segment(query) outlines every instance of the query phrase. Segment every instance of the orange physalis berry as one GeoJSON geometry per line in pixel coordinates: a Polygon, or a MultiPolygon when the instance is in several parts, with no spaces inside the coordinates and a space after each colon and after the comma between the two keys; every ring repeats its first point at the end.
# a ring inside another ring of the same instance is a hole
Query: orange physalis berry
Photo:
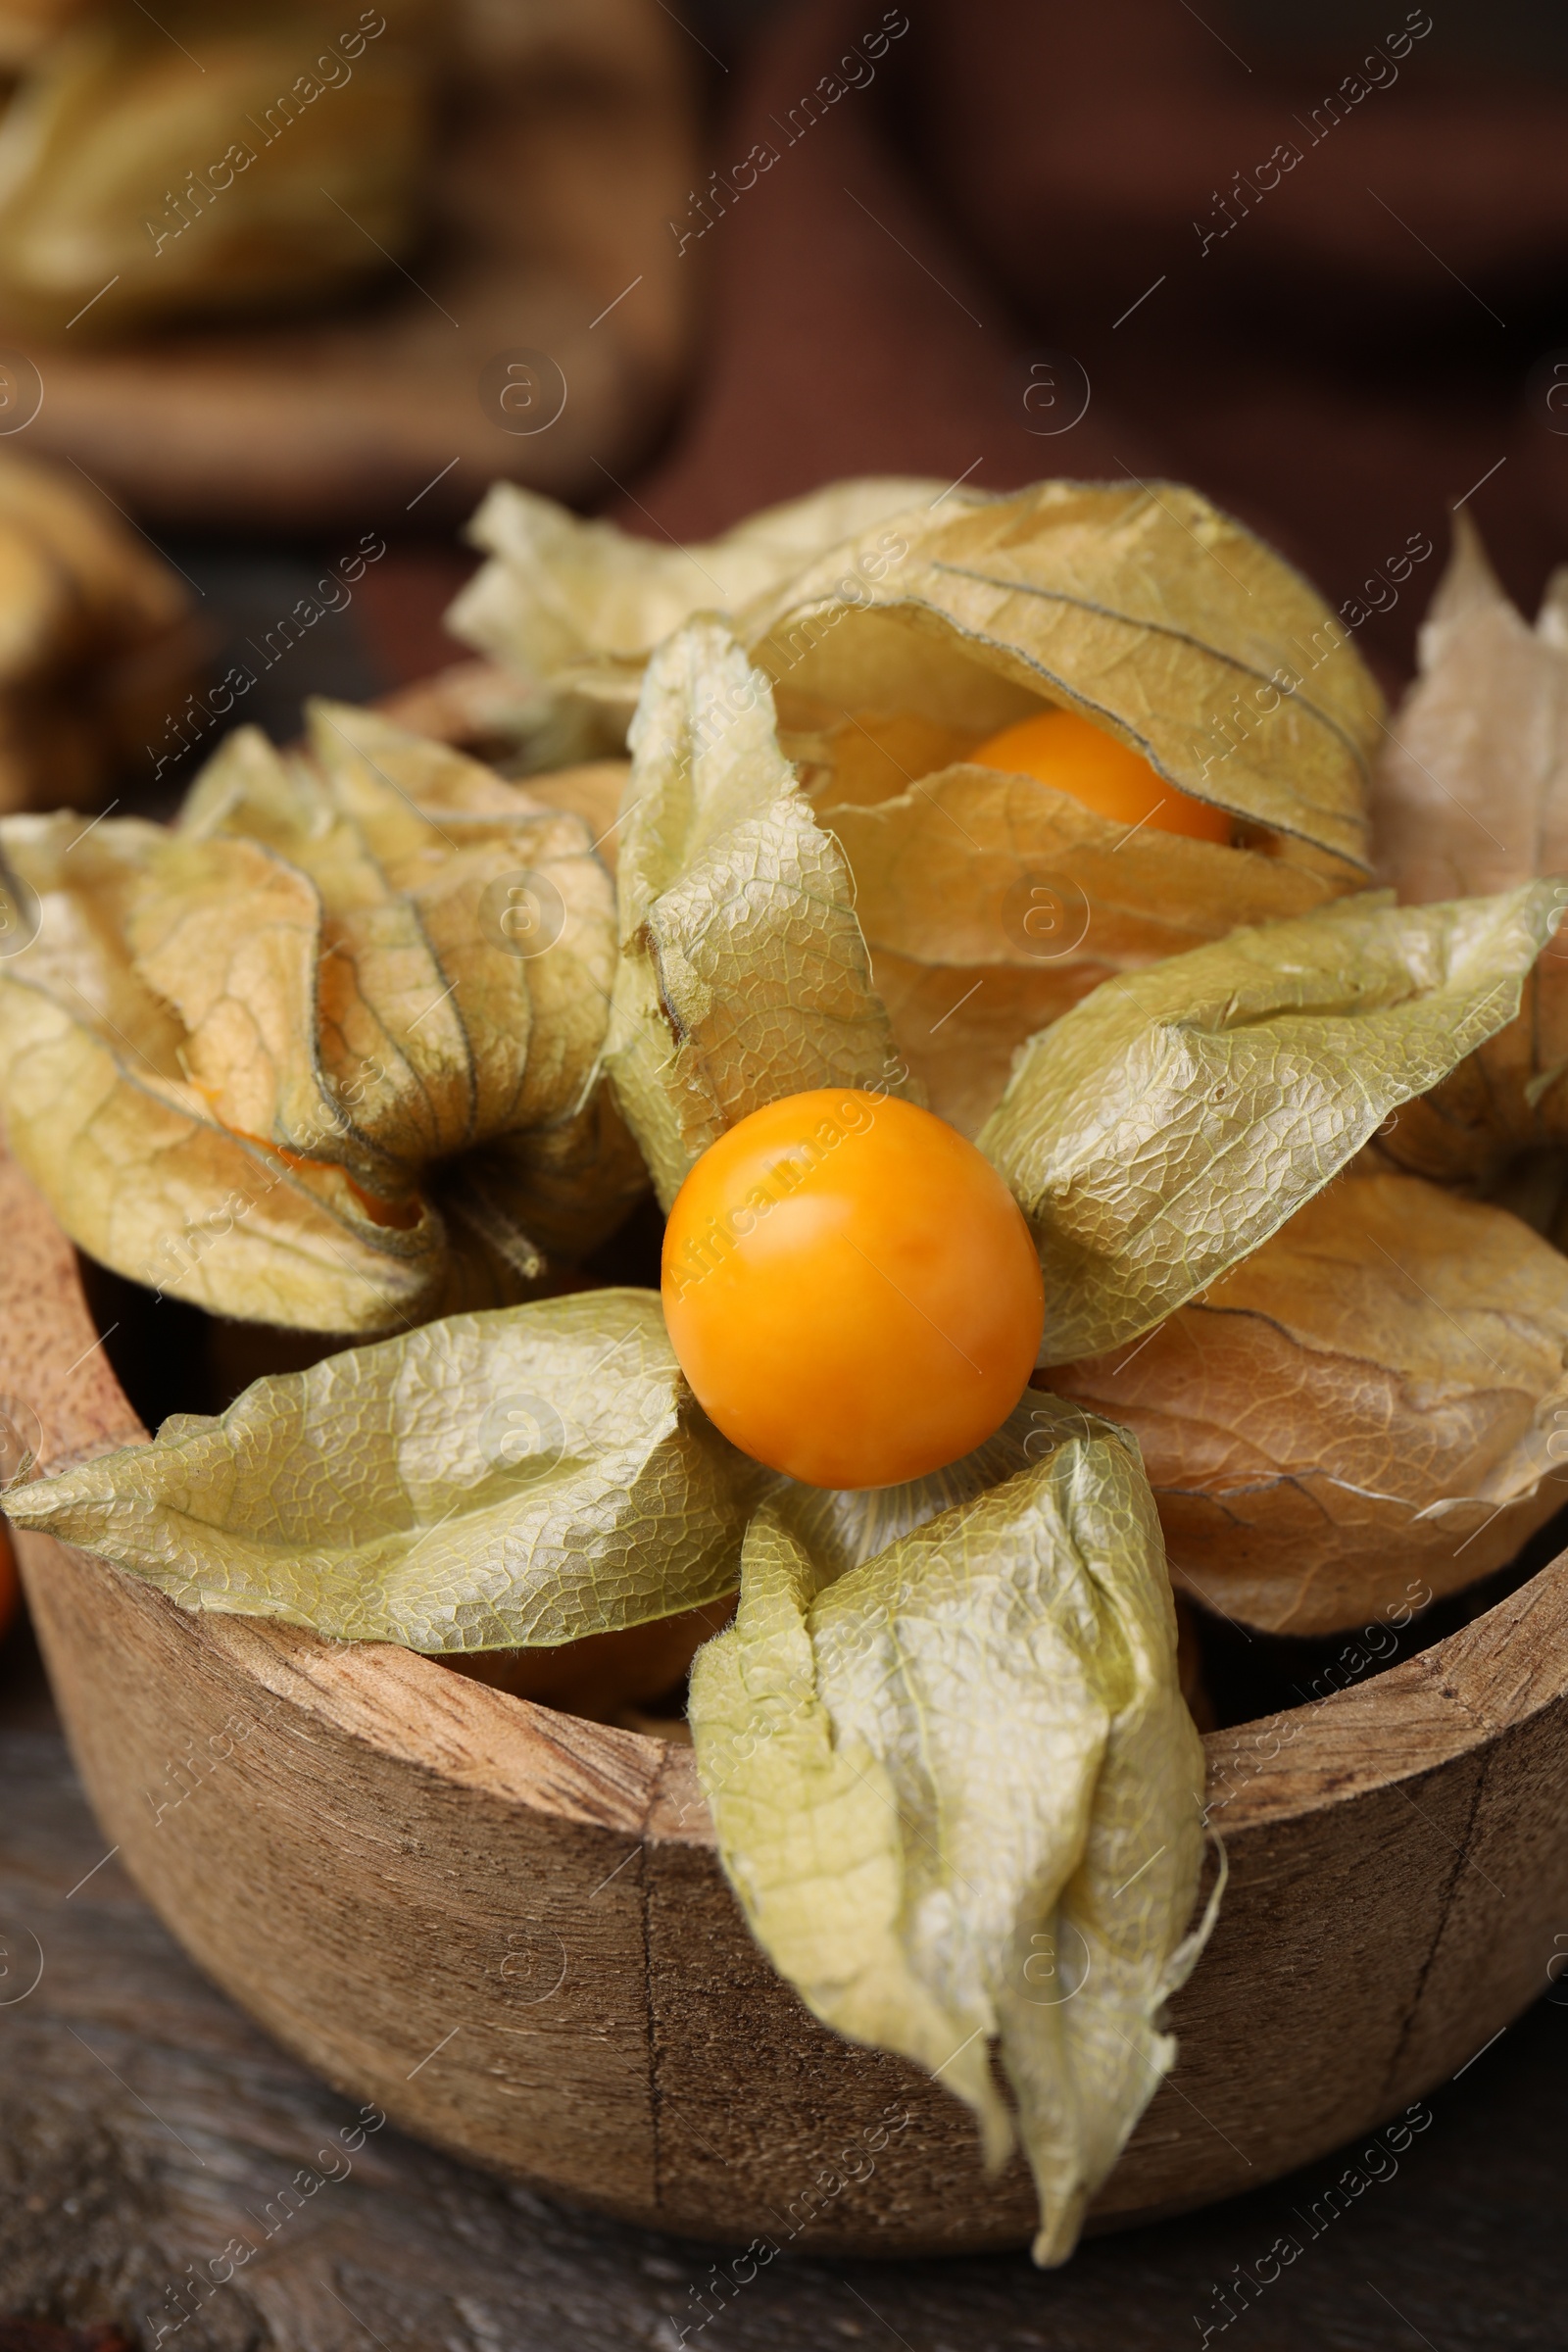
{"type": "Polygon", "coordinates": [[[1159,775],[1147,760],[1115,737],[1071,710],[1047,710],[1000,731],[966,756],[968,762],[1032,777],[1075,797],[1092,809],[1116,821],[1229,845],[1233,834],[1230,814],[1182,791],[1159,775]]]}
{"type": "Polygon", "coordinates": [[[881,1094],[833,1087],[787,1097],[744,1118],[702,1155],[676,1196],[663,1240],[662,1294],[670,1342],[696,1396],[719,1429],[752,1457],[816,1487],[869,1489],[918,1478],[956,1459],[990,1437],[1020,1398],[1036,1357],[1045,1316],[1042,1273],[1026,1222],[999,1173],[975,1147],[934,1114],[881,1094]]]}

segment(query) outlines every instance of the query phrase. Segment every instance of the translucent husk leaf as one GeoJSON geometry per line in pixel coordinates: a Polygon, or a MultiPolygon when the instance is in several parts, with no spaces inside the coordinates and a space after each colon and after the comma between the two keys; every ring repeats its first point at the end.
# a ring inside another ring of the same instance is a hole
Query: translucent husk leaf
{"type": "Polygon", "coordinates": [[[1137,1440],[1156,1497],[1174,1582],[1208,1607],[1264,1632],[1311,1636],[1361,1625],[1457,1590],[1504,1564],[1568,1496],[1568,1261],[1512,1215],[1396,1174],[1348,1175],[1321,1193],[1263,1246],[1137,1346],[1056,1368],[1049,1377],[1056,1394],[1122,1423],[1137,1440]]]}
{"type": "Polygon", "coordinates": [[[278,1619],[348,1641],[392,1641],[431,1654],[559,1644],[683,1612],[734,1591],[744,1525],[766,1475],[725,1444],[697,1408],[673,1359],[656,1296],[608,1290],[449,1320],[256,1384],[220,1419],[175,1414],[150,1445],[127,1448],[8,1496],[12,1517],[143,1575],[183,1606],[278,1619]]]}
{"type": "Polygon", "coordinates": [[[1342,625],[1279,558],[1194,493],[1169,486],[1047,484],[1004,496],[876,479],[850,482],[751,519],[714,546],[685,550],[631,539],[503,484],[473,526],[494,557],[453,612],[459,633],[524,669],[624,710],[660,638],[704,607],[734,614],[735,635],[774,681],[789,754],[824,825],[841,841],[899,1054],[939,1110],[972,1133],[995,1105],[1016,1049],[1107,977],[1247,924],[1297,916],[1365,880],[1367,761],[1381,724],[1381,700],[1342,625]],[[1037,782],[965,768],[964,755],[1008,720],[1057,705],[1077,710],[1136,747],[1182,789],[1222,803],[1238,820],[1232,847],[1127,831],[1037,782]],[[1022,926],[1043,893],[1050,938],[1022,926]]]}
{"type": "Polygon", "coordinates": [[[629,778],[629,762],[621,760],[598,760],[552,770],[527,772],[526,787],[536,800],[581,817],[592,837],[595,851],[612,876],[618,864],[620,814],[629,778]]]}
{"type": "MultiPolygon", "coordinates": [[[[806,778],[819,820],[842,846],[853,871],[858,914],[900,1049],[926,1088],[932,1106],[972,1135],[998,1104],[1018,1048],[1110,976],[1223,937],[1239,926],[1299,916],[1330,901],[1339,886],[1328,877],[1263,853],[1125,826],[1036,779],[956,761],[916,777],[896,776],[897,789],[873,801],[833,798],[845,750],[860,753],[884,730],[869,713],[835,730],[838,760],[806,778]]],[[[851,760],[850,783],[868,783],[864,757],[851,760]]]]}
{"type": "Polygon", "coordinates": [[[1010,1183],[1035,1231],[1048,1284],[1043,1364],[1069,1362],[1136,1338],[1259,1247],[1362,1147],[1391,1110],[1428,1090],[1512,1016],[1555,906],[1553,887],[1537,883],[1497,898],[1400,909],[1373,898],[1340,903],[1300,920],[1249,931],[1106,984],[1031,1043],[978,1142],[1010,1183]]]}
{"type": "MultiPolygon", "coordinates": [[[[1419,639],[1420,671],[1391,730],[1374,781],[1374,822],[1378,870],[1405,902],[1424,903],[1461,891],[1496,891],[1538,876],[1568,876],[1568,571],[1552,575],[1534,629],[1521,617],[1492,571],[1475,525],[1464,512],[1456,516],[1453,554],[1419,639]]],[[[1519,1156],[1544,1152],[1561,1159],[1568,1133],[1568,940],[1553,939],[1529,978],[1519,1014],[1379,1144],[1380,1160],[1443,1182],[1492,1192],[1519,1156]]]]}
{"type": "Polygon", "coordinates": [[[779,748],[768,687],[719,621],[688,623],[655,655],[638,707],[617,871],[621,957],[616,973],[606,1066],[666,1209],[696,1157],[725,1130],[768,1102],[813,1087],[902,1085],[886,1011],[874,992],[845,858],[821,829],[779,748]]]}
{"type": "Polygon", "coordinates": [[[202,61],[199,74],[174,34],[128,11],[83,23],[40,54],[0,124],[0,308],[9,325],[90,338],[112,335],[188,311],[232,311],[324,291],[376,273],[411,241],[427,134],[426,69],[394,24],[345,58],[314,10],[255,11],[220,24],[203,9],[181,21],[202,61]]]}
{"type": "Polygon", "coordinates": [[[782,689],[827,712],[906,712],[984,734],[1044,704],[1071,709],[1132,746],[1174,785],[1267,832],[1279,858],[1350,880],[1368,864],[1365,790],[1382,715],[1381,696],[1340,620],[1273,552],[1196,492],[1170,483],[1103,485],[1052,481],[1007,495],[909,508],[807,568],[737,615],[735,631],[782,689]]]}
{"type": "Polygon", "coordinates": [[[1184,1942],[1199,1885],[1203,1755],[1177,1686],[1175,1621],[1153,1507],[1133,1447],[1121,1433],[1041,1397],[1027,1405],[1038,1458],[851,1567],[811,1543],[787,1494],[762,1506],[747,1531],[738,1618],[695,1662],[690,1709],[699,1768],[728,1872],[760,1942],[816,2015],[838,2032],[915,2059],[975,2110],[992,2166],[1013,2145],[1015,2122],[991,2077],[992,2042],[999,2045],[1042,2204],[1036,2260],[1054,2265],[1071,2253],[1086,2206],[1176,2055],[1157,2014],[1196,1958],[1202,1935],[1184,1942]]]}
{"type": "Polygon", "coordinates": [[[577,818],[546,808],[460,755],[406,735],[372,714],[321,704],[312,713],[313,761],[282,758],[253,729],[231,736],[203,773],[172,831],[131,820],[11,819],[0,839],[21,882],[37,895],[42,921],[35,941],[0,964],[0,1082],[12,1147],[75,1241],[105,1264],[228,1316],[326,1331],[377,1331],[451,1308],[514,1298],[547,1265],[575,1255],[612,1230],[646,1181],[631,1144],[596,1083],[614,958],[612,891],[577,818]],[[554,897],[561,936],[543,955],[513,955],[490,901],[521,872],[554,897]]]}
{"type": "Polygon", "coordinates": [[[855,478],[749,519],[720,541],[687,550],[630,538],[507,484],[492,490],[471,530],[493,556],[451,611],[454,632],[515,668],[626,711],[653,647],[699,611],[731,614],[736,635],[774,681],[790,727],[830,727],[850,713],[917,716],[978,739],[1045,705],[1072,708],[1131,744],[1179,788],[1221,805],[1251,830],[1245,854],[1274,857],[1343,890],[1366,871],[1365,787],[1382,718],[1382,701],[1343,623],[1276,555],[1194,491],[1175,485],[1047,483],[1002,496],[917,480],[855,478]]]}
{"type": "Polygon", "coordinates": [[[550,680],[598,663],[628,673],[633,697],[642,666],[656,646],[699,612],[729,613],[796,573],[808,562],[885,515],[933,496],[943,485],[915,478],[867,477],[842,482],[751,516],[715,541],[684,548],[627,534],[606,520],[585,521],[543,495],[504,482],[493,485],[469,526],[468,535],[490,558],[454,603],[446,619],[455,636],[527,677],[550,680]]]}

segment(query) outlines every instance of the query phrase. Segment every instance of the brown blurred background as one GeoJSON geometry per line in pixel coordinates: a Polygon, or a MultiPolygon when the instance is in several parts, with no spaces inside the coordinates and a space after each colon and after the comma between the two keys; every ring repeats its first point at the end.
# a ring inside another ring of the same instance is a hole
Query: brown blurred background
{"type": "Polygon", "coordinates": [[[330,621],[276,684],[279,724],[307,687],[368,693],[453,659],[438,616],[467,565],[455,530],[499,471],[651,534],[703,535],[837,474],[899,469],[1004,488],[1044,474],[1189,478],[1278,543],[1332,598],[1369,608],[1357,639],[1390,686],[1406,673],[1437,561],[1396,590],[1378,574],[1389,557],[1423,535],[1443,558],[1454,505],[1470,505],[1508,587],[1530,611],[1568,540],[1568,18],[1547,0],[1451,0],[1431,10],[1361,0],[1105,0],[1092,9],[1044,0],[464,0],[443,68],[427,200],[403,261],[332,301],[258,318],[175,318],[91,342],[92,315],[65,332],[15,337],[46,387],[41,412],[6,448],[64,458],[153,534],[230,633],[368,528],[392,546],[362,586],[352,627],[330,621]],[[530,413],[501,414],[497,366],[525,352],[530,413]]]}

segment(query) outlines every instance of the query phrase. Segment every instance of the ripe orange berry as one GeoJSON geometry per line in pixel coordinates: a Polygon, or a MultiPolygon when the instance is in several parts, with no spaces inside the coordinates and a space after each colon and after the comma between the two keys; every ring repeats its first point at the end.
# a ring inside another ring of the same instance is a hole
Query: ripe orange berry
{"type": "Polygon", "coordinates": [[[1233,832],[1229,814],[1179,790],[1160,776],[1148,761],[1112,735],[1071,711],[1048,710],[1002,730],[966,756],[969,762],[1033,777],[1073,796],[1090,808],[1114,820],[1228,845],[1233,832]]]}
{"type": "Polygon", "coordinates": [[[980,1152],[945,1121],[901,1101],[844,1087],[789,1096],[743,1119],[703,1155],[679,1190],[662,1245],[662,1298],[671,1344],[696,1396],[720,1430],[752,1457],[816,1487],[862,1490],[916,1479],[959,1457],[990,1437],[1020,1398],[1035,1361],[1044,1321],[1043,1276],[1026,1222],[1002,1178],[980,1152]]]}

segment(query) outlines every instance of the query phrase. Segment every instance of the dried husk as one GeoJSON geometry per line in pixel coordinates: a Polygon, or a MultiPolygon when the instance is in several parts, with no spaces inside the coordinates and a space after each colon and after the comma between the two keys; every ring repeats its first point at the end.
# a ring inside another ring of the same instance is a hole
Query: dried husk
{"type": "Polygon", "coordinates": [[[327,293],[377,273],[411,243],[418,216],[418,186],[428,141],[427,67],[395,7],[364,14],[383,26],[351,61],[334,44],[342,30],[318,9],[300,6],[224,12],[174,6],[159,24],[132,9],[87,18],[38,53],[0,124],[0,323],[15,330],[105,339],[184,314],[239,312],[327,293]]]}
{"type": "Polygon", "coordinates": [[[1336,896],[1336,883],[1279,857],[1115,823],[1038,780],[952,760],[920,770],[916,739],[930,724],[865,712],[816,736],[785,736],[818,816],[847,856],[856,883],[856,907],[900,1049],[940,1113],[973,1136],[996,1106],[1021,1045],[1108,979],[1251,925],[1306,914],[1336,896]],[[837,797],[872,781],[879,760],[895,762],[901,753],[912,761],[876,799],[837,797]]]}
{"type": "Polygon", "coordinates": [[[704,608],[731,615],[734,633],[775,684],[784,752],[849,859],[859,918],[900,1053],[935,1108],[972,1135],[997,1102],[1016,1048],[1109,976],[1251,924],[1302,914],[1366,879],[1365,783],[1382,702],[1340,621],[1276,556],[1194,492],[1169,486],[1049,484],[1003,496],[909,481],[855,480],[753,518],[713,546],[685,550],[633,539],[505,485],[490,494],[473,533],[495,555],[452,612],[452,626],[469,642],[611,714],[626,709],[659,637],[704,608]],[[1117,825],[1039,781],[967,766],[966,756],[999,727],[1047,706],[1075,709],[1136,748],[1172,783],[1234,812],[1232,847],[1117,825]]]}
{"type": "Polygon", "coordinates": [[[935,496],[941,483],[908,477],[863,477],[757,513],[714,541],[685,548],[628,534],[605,520],[584,520],[557,502],[510,482],[494,483],[469,525],[467,535],[490,558],[457,598],[446,618],[452,634],[531,681],[560,681],[601,670],[600,691],[636,700],[644,665],[657,645],[700,612],[727,616],[799,572],[807,563],[881,518],[935,496]]]}
{"type": "Polygon", "coordinates": [[[938,1109],[972,1134],[995,1105],[1014,1051],[1108,976],[1253,923],[1305,913],[1365,879],[1365,782],[1382,710],[1378,694],[1340,623],[1279,558],[1195,493],[1174,485],[1059,483],[906,514],[826,559],[740,616],[736,626],[776,682],[788,750],[803,762],[812,800],[849,854],[866,936],[901,1048],[938,1109]],[[1071,709],[1130,745],[1180,790],[1227,808],[1235,820],[1229,847],[1118,824],[1035,779],[968,767],[963,757],[993,731],[1045,706],[1071,709]]]}
{"type": "Polygon", "coordinates": [[[1391,1110],[1425,1092],[1510,1018],[1547,929],[1554,894],[1539,882],[1501,897],[1421,908],[1393,907],[1382,893],[1341,902],[1300,920],[1246,931],[1106,984],[1033,1041],[1019,1058],[1005,1096],[978,1138],[1030,1218],[1046,1277],[1047,1311],[1040,1362],[1065,1363],[1138,1337],[1250,1254],[1360,1150],[1391,1110]]]}
{"type": "MultiPolygon", "coordinates": [[[[1568,1050],[1564,955],[1550,935],[1524,979],[1519,1011],[1434,1085],[1391,1111],[1353,1164],[1360,1174],[1321,1195],[1256,1253],[1140,1345],[1052,1371],[1051,1384],[1127,1421],[1144,1444],[1178,1577],[1210,1605],[1261,1630],[1315,1634],[1345,1628],[1404,1601],[1408,1590],[1456,1591],[1503,1563],[1568,1497],[1560,1464],[1568,1452],[1563,1261],[1537,1234],[1561,1238],[1568,1166],[1560,1076],[1568,1050]],[[1478,1208],[1452,1194],[1490,1197],[1495,1207],[1478,1208]]],[[[1406,902],[1426,906],[1461,891],[1496,891],[1568,870],[1568,635],[1559,574],[1532,630],[1501,592],[1467,515],[1459,515],[1452,561],[1420,636],[1421,675],[1393,725],[1377,766],[1373,804],[1378,869],[1406,902]]]]}
{"type": "Polygon", "coordinates": [[[1187,1939],[1201,1859],[1202,1749],[1177,1687],[1175,1623],[1154,1516],[1135,1449],[1120,1432],[1040,1398],[1015,1417],[1018,1464],[999,1485],[950,1507],[849,1570],[813,1548],[784,1500],[763,1504],[747,1532],[737,1621],[697,1658],[690,1708],[698,1764],[727,1868],[757,1937],[815,2014],[842,2034],[913,2057],[975,2110],[993,2166],[1021,2138],[1041,2194],[1036,2261],[1054,2266],[1072,2251],[1085,2208],[1176,2054],[1159,2013],[1201,1950],[1202,1931],[1187,1939]],[[1017,2104],[1010,2113],[991,2074],[994,2041],[1017,2104]]]}
{"type": "Polygon", "coordinates": [[[768,686],[719,621],[701,619],[679,629],[651,662],[634,728],[617,878],[621,942],[605,1065],[666,1208],[701,1152],[748,1113],[791,1094],[825,1086],[903,1088],[887,1015],[873,989],[845,858],[817,822],[778,746],[768,686]]]}
{"type": "MultiPolygon", "coordinates": [[[[1510,887],[1532,876],[1568,877],[1568,571],[1552,575],[1534,628],[1520,616],[1492,571],[1475,525],[1462,511],[1456,517],[1453,554],[1419,638],[1420,675],[1399,710],[1375,776],[1375,852],[1380,874],[1409,903],[1510,887]]],[[[1520,1159],[1540,1154],[1568,1175],[1568,941],[1554,938],[1536,964],[1518,1017],[1420,1104],[1412,1104],[1378,1145],[1380,1161],[1482,1194],[1495,1194],[1520,1159]]]]}
{"type": "Polygon", "coordinates": [[[611,1232],[646,1183],[640,1160],[597,1079],[615,956],[612,886],[578,818],[547,808],[478,765],[363,711],[319,704],[312,708],[312,760],[282,758],[253,729],[232,736],[199,778],[175,829],[111,818],[85,832],[74,817],[9,819],[0,838],[19,882],[40,905],[38,937],[0,965],[0,1080],[12,1148],[79,1246],[118,1270],[227,1316],[335,1333],[391,1329],[456,1307],[514,1299],[611,1232]],[[545,954],[519,956],[485,909],[523,874],[559,908],[560,936],[545,954]]]}
{"type": "Polygon", "coordinates": [[[1116,1420],[1136,1436],[1158,1505],[1173,1580],[1199,1602],[1269,1634],[1321,1635],[1368,1622],[1408,1601],[1412,1589],[1438,1598],[1500,1567],[1568,1498],[1568,1261],[1512,1215],[1403,1175],[1350,1174],[1320,1194],[1270,1241],[1140,1344],[1045,1374],[1054,1393],[1116,1420]]]}
{"type": "Polygon", "coordinates": [[[608,1288],[494,1313],[456,1317],[257,1383],[220,1417],[172,1415],[153,1444],[129,1447],[28,1489],[17,1515],[142,1574],[183,1606],[310,1626],[331,1640],[395,1641],[429,1654],[558,1646],[678,1615],[734,1592],[743,1531],[757,1494],[772,1481],[725,1442],[697,1407],[669,1348],[657,1296],[608,1288]]]}
{"type": "Polygon", "coordinates": [[[1107,485],[1054,481],[942,511],[905,514],[832,554],[737,617],[737,632],[775,678],[836,710],[877,708],[992,729],[1043,703],[1070,708],[1129,745],[1174,785],[1279,838],[1279,855],[1365,871],[1368,860],[1365,792],[1382,710],[1380,694],[1346,633],[1314,591],[1251,534],[1191,489],[1166,483],[1107,485]],[[1246,735],[1234,743],[1223,721],[1238,689],[1254,693],[1246,735]],[[1300,681],[1287,693],[1275,681],[1288,673],[1300,681]]]}

